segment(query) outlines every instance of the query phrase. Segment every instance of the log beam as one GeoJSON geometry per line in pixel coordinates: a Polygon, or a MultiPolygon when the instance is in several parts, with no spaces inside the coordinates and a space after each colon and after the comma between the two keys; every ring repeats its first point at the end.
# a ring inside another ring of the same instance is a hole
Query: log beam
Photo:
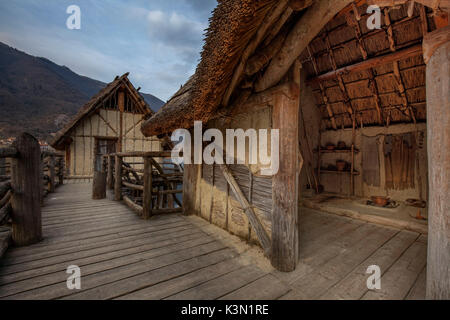
{"type": "Polygon", "coordinates": [[[428,179],[429,184],[428,217],[428,249],[427,272],[427,299],[450,299],[450,196],[450,129],[450,37],[450,26],[430,33],[424,38],[424,47],[434,47],[432,54],[428,56],[426,72],[427,116],[428,179]]]}
{"type": "Polygon", "coordinates": [[[313,4],[314,0],[290,0],[289,3],[289,7],[294,11],[301,11],[310,6],[313,4]]]}
{"type": "Polygon", "coordinates": [[[288,71],[294,62],[307,46],[333,17],[354,0],[318,0],[310,7],[309,7],[288,35],[282,49],[277,54],[270,63],[263,76],[256,82],[255,89],[259,93],[277,84],[288,71]]]}
{"type": "MultiPolygon", "coordinates": [[[[322,98],[326,106],[327,112],[331,121],[333,129],[337,131],[337,125],[336,121],[331,105],[329,104],[329,100],[326,94],[326,90],[321,82],[318,82],[322,98]]],[[[316,75],[318,75],[318,69],[316,60],[312,53],[312,52],[309,45],[307,47],[309,57],[313,65],[316,75]]]]}
{"type": "Polygon", "coordinates": [[[280,92],[273,95],[274,101],[272,115],[273,129],[279,129],[279,170],[272,178],[273,205],[272,210],[272,247],[271,262],[274,267],[281,271],[288,272],[295,270],[298,260],[299,237],[298,230],[298,190],[299,168],[298,164],[299,154],[298,134],[299,122],[299,99],[298,94],[299,90],[297,86],[297,98],[291,98],[280,92]]]}
{"type": "Polygon", "coordinates": [[[239,63],[234,72],[231,82],[226,91],[222,103],[224,106],[228,106],[231,97],[233,93],[237,86],[242,80],[247,62],[250,57],[255,51],[259,45],[264,39],[264,37],[269,29],[277,20],[283,13],[287,6],[288,0],[280,0],[269,12],[264,19],[261,25],[257,31],[254,37],[250,41],[245,48],[241,56],[239,63]]]}
{"type": "Polygon", "coordinates": [[[142,218],[145,219],[149,219],[152,215],[152,193],[153,189],[152,184],[152,165],[151,158],[148,157],[144,158],[144,159],[143,192],[143,209],[142,218]]]}
{"type": "Polygon", "coordinates": [[[329,80],[336,78],[338,74],[347,74],[353,72],[357,72],[365,70],[381,65],[404,59],[422,54],[422,45],[419,44],[405,49],[396,51],[392,53],[387,54],[373,58],[357,63],[339,68],[335,71],[331,71],[318,76],[308,80],[307,82],[311,84],[329,80]]]}
{"type": "Polygon", "coordinates": [[[224,164],[219,164],[218,166],[221,170],[231,189],[242,207],[242,208],[255,232],[260,242],[262,247],[267,255],[270,256],[271,252],[271,246],[270,239],[264,228],[253,209],[250,205],[247,199],[243,193],[228,167],[224,164]]]}

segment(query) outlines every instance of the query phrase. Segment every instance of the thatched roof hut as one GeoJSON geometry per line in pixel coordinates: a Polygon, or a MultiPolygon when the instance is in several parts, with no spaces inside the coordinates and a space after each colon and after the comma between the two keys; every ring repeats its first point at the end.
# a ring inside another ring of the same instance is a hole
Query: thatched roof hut
{"type": "MultiPolygon", "coordinates": [[[[436,28],[432,9],[417,3],[412,15],[408,16],[408,5],[403,5],[394,9],[389,9],[390,26],[385,20],[380,30],[367,30],[366,22],[370,15],[365,13],[368,5],[365,1],[345,1],[331,1],[332,12],[347,7],[331,21],[318,20],[316,25],[305,25],[303,31],[314,37],[313,41],[304,41],[303,49],[298,58],[311,79],[334,72],[333,66],[339,70],[347,66],[393,53],[408,49],[404,59],[399,60],[401,85],[393,74],[392,64],[385,66],[379,65],[350,73],[343,70],[342,77],[348,93],[341,93],[336,77],[322,83],[325,92],[321,93],[317,80],[312,83],[316,96],[316,102],[322,113],[327,128],[332,128],[332,117],[338,127],[352,127],[348,111],[349,104],[358,114],[358,120],[367,125],[412,121],[407,110],[411,109],[417,121],[425,121],[425,68],[420,48],[423,34],[436,28]],[[316,34],[312,34],[322,22],[325,26],[316,34]],[[358,6],[358,16],[353,15],[352,6],[358,6]],[[329,109],[324,102],[324,94],[328,97],[329,109]],[[398,87],[402,85],[404,89],[400,95],[398,87]],[[407,107],[404,100],[406,94],[407,107]]],[[[143,124],[143,130],[146,135],[172,131],[177,128],[192,126],[194,120],[207,121],[220,109],[229,107],[247,91],[261,91],[259,87],[266,70],[287,54],[282,49],[296,34],[302,22],[313,21],[311,11],[322,12],[329,7],[322,1],[232,1],[221,1],[214,11],[207,32],[201,60],[194,75],[166,104],[154,117],[143,124]]],[[[330,18],[335,14],[327,13],[330,18]]]]}
{"type": "MultiPolygon", "coordinates": [[[[261,176],[260,164],[239,166],[209,165],[186,165],[184,184],[183,204],[186,214],[196,214],[242,237],[260,243],[278,270],[289,271],[295,269],[298,259],[298,199],[306,189],[313,189],[317,193],[324,191],[339,195],[365,198],[385,194],[403,202],[409,198],[425,199],[429,195],[430,213],[438,217],[428,225],[435,232],[433,250],[429,257],[429,289],[433,296],[447,297],[450,290],[448,275],[439,268],[443,256],[450,264],[449,243],[450,228],[442,225],[448,218],[448,196],[443,196],[442,190],[449,194],[448,178],[450,174],[448,169],[450,136],[448,131],[449,107],[449,58],[450,28],[448,24],[449,0],[279,0],[222,0],[214,11],[207,32],[201,60],[194,75],[160,110],[142,125],[144,136],[169,134],[178,128],[191,128],[195,121],[202,121],[207,128],[218,128],[223,132],[229,128],[279,129],[279,171],[269,178],[261,176]],[[325,152],[335,163],[326,163],[325,152]],[[379,5],[378,10],[368,10],[372,4],[379,5]],[[332,149],[323,150],[331,141],[332,149]],[[333,149],[339,141],[340,149],[333,149]],[[347,162],[341,159],[348,155],[347,162]]],[[[235,154],[233,149],[224,152],[235,154]]]]}

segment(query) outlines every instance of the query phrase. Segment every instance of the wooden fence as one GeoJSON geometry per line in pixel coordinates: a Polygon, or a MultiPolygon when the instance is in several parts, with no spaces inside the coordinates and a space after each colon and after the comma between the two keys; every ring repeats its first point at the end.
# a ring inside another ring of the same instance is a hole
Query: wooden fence
{"type": "MultiPolygon", "coordinates": [[[[48,193],[52,193],[58,185],[63,184],[64,176],[64,161],[62,156],[56,153],[46,152],[41,153],[40,147],[38,141],[31,135],[25,133],[16,138],[15,142],[10,147],[0,148],[0,158],[9,160],[4,171],[5,175],[0,175],[0,226],[11,225],[12,239],[15,245],[20,246],[32,244],[41,240],[42,235],[41,214],[41,206],[44,198],[48,193]]],[[[1,240],[0,256],[4,251],[8,244],[1,240]]],[[[1,227],[2,234],[8,230],[8,236],[10,232],[9,228],[1,227]]]]}
{"type": "Polygon", "coordinates": [[[183,211],[181,200],[177,198],[177,194],[181,194],[183,190],[178,188],[183,183],[183,167],[166,160],[171,157],[171,152],[160,151],[158,152],[140,152],[118,153],[103,156],[101,163],[97,163],[98,160],[94,160],[93,199],[104,199],[106,196],[106,189],[114,190],[114,200],[118,201],[122,200],[128,206],[144,219],[148,219],[154,215],[170,213],[177,213],[183,211]],[[132,159],[134,160],[126,163],[125,159],[132,159]]]}

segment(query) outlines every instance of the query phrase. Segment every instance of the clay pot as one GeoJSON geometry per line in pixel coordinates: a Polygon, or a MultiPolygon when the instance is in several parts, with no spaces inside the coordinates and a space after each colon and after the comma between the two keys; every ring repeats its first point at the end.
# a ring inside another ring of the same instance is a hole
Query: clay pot
{"type": "Polygon", "coordinates": [[[327,150],[334,150],[335,149],[335,145],[331,144],[327,144],[326,147],[327,150]]]}
{"type": "Polygon", "coordinates": [[[341,160],[337,160],[336,162],[336,166],[338,171],[344,171],[345,168],[347,163],[345,161],[341,160]]]}
{"type": "Polygon", "coordinates": [[[388,204],[389,199],[388,197],[380,196],[371,196],[371,198],[372,202],[379,206],[384,206],[388,204]]]}

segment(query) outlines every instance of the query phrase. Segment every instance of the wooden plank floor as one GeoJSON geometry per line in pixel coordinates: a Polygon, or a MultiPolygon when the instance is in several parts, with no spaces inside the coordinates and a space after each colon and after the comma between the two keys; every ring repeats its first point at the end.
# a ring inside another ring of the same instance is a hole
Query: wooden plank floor
{"type": "Polygon", "coordinates": [[[426,252],[426,238],[417,233],[389,228],[302,208],[301,224],[300,261],[298,268],[293,273],[282,273],[274,270],[259,248],[248,245],[237,238],[197,217],[174,215],[159,216],[147,221],[142,220],[121,203],[106,199],[90,200],[91,184],[75,183],[62,186],[49,196],[43,209],[43,227],[44,239],[38,244],[20,248],[10,248],[0,262],[0,299],[421,299],[425,298],[426,252]],[[366,268],[374,264],[379,265],[382,273],[381,290],[368,290],[366,268]],[[67,277],[66,268],[74,264],[81,268],[81,290],[69,290],[66,285],[67,277]]]}

